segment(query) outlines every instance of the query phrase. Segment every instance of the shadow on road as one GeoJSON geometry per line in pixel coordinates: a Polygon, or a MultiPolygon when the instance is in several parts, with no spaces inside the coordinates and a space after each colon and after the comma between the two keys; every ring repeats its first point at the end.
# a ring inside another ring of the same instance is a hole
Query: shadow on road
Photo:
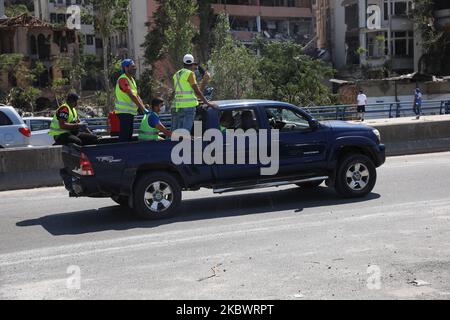
{"type": "Polygon", "coordinates": [[[145,221],[135,218],[131,211],[117,206],[106,207],[98,209],[48,215],[37,219],[26,220],[16,223],[17,226],[24,227],[40,225],[51,234],[55,236],[66,235],[75,235],[113,230],[127,230],[137,228],[152,228],[162,225],[180,222],[256,214],[289,210],[294,210],[294,214],[298,214],[309,208],[326,207],[351,203],[365,202],[379,198],[380,194],[372,193],[364,198],[354,199],[345,199],[338,197],[332,189],[323,187],[315,190],[302,190],[296,188],[247,194],[216,196],[198,199],[188,199],[183,201],[178,216],[168,219],[153,221],[145,221]]]}

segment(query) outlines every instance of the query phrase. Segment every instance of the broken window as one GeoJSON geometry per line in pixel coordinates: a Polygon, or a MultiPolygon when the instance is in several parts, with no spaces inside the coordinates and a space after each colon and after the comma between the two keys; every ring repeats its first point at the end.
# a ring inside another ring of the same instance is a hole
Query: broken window
{"type": "Polygon", "coordinates": [[[392,55],[396,57],[414,57],[414,35],[412,31],[393,31],[391,35],[392,55]]]}
{"type": "Polygon", "coordinates": [[[383,56],[387,55],[387,34],[384,32],[372,32],[367,34],[367,53],[368,57],[377,58],[383,57],[383,56]]]}

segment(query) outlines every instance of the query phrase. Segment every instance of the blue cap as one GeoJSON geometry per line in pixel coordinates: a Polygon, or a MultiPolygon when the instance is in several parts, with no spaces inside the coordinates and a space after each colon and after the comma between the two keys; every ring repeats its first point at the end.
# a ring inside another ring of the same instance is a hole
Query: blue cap
{"type": "Polygon", "coordinates": [[[135,63],[134,62],[132,59],[124,59],[121,64],[122,68],[127,67],[135,63]]]}

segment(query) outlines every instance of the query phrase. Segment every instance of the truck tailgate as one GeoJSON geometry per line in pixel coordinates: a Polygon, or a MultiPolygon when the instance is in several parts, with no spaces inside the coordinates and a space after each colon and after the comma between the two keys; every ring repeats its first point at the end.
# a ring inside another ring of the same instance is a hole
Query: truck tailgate
{"type": "Polygon", "coordinates": [[[69,172],[70,172],[79,168],[80,164],[81,148],[81,146],[73,145],[74,144],[70,145],[64,146],[62,148],[62,159],[64,164],[64,168],[69,172]]]}

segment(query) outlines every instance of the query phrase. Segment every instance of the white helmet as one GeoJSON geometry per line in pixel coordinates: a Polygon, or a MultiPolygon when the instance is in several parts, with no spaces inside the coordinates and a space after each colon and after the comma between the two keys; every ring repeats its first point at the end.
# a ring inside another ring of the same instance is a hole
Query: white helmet
{"type": "Polygon", "coordinates": [[[193,55],[189,54],[186,54],[183,59],[183,63],[187,65],[190,65],[195,63],[195,61],[193,55]]]}

